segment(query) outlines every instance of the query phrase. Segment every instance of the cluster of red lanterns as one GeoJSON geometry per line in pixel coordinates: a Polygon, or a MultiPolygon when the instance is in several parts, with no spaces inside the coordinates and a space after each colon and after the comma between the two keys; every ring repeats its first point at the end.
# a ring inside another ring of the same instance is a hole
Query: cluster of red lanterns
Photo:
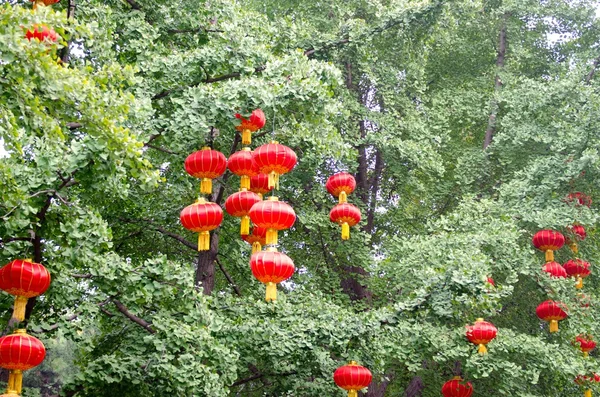
{"type": "Polygon", "coordinates": [[[338,198],[339,203],[330,210],[330,221],[340,225],[342,230],[341,236],[342,240],[348,240],[350,237],[350,228],[359,223],[361,219],[361,212],[359,208],[354,205],[347,202],[347,196],[355,190],[356,186],[355,178],[350,173],[342,172],[333,175],[329,177],[326,183],[326,187],[330,194],[338,198]]]}

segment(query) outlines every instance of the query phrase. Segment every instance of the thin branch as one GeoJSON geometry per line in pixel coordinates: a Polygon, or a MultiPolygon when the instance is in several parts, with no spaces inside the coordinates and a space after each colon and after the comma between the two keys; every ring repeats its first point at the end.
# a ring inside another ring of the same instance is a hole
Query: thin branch
{"type": "MultiPolygon", "coordinates": [[[[71,23],[74,17],[75,12],[76,8],[75,0],[70,0],[68,1],[67,10],[67,18],[69,22],[70,23],[71,23]]],[[[68,63],[70,55],[71,40],[69,40],[66,46],[62,49],[61,54],[61,62],[64,63],[68,63]]]]}
{"type": "Polygon", "coordinates": [[[153,229],[157,231],[178,241],[184,245],[196,251],[198,248],[197,244],[191,242],[184,238],[184,237],[177,234],[169,231],[159,226],[154,226],[153,229]]]}
{"type": "Polygon", "coordinates": [[[242,296],[241,292],[239,288],[235,283],[230,275],[220,262],[218,258],[217,257],[216,262],[220,269],[229,283],[232,287],[238,296],[242,296]]]}
{"type": "Polygon", "coordinates": [[[70,122],[66,123],[67,128],[70,128],[68,129],[73,130],[81,128],[83,125],[81,123],[77,122],[70,122]]]}
{"type": "Polygon", "coordinates": [[[132,9],[140,11],[142,10],[141,6],[134,0],[126,0],[126,2],[130,5],[132,9]]]}
{"type": "Polygon", "coordinates": [[[118,310],[126,317],[143,328],[148,332],[152,334],[156,333],[151,324],[145,320],[131,313],[119,300],[113,299],[112,301],[118,310]]]}
{"type": "Polygon", "coordinates": [[[586,77],[584,82],[589,85],[594,76],[598,66],[600,62],[600,56],[593,61],[592,67],[590,71],[586,77]]]}
{"type": "Polygon", "coordinates": [[[147,143],[143,146],[147,147],[169,154],[176,155],[180,154],[178,153],[167,149],[152,145],[152,144],[147,143]]]}

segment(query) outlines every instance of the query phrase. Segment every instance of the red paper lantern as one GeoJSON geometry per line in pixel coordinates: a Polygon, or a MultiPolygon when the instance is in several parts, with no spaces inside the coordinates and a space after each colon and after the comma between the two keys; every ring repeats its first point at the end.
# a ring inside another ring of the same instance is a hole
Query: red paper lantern
{"type": "Polygon", "coordinates": [[[585,240],[586,236],[586,231],[584,227],[580,225],[575,224],[568,227],[571,237],[566,238],[566,242],[570,247],[572,251],[576,254],[578,253],[578,246],[577,241],[581,241],[585,240]]]}
{"type": "Polygon", "coordinates": [[[536,233],[533,237],[532,241],[534,246],[538,249],[545,252],[546,258],[546,262],[554,261],[554,256],[553,251],[558,250],[564,245],[565,239],[563,235],[559,232],[552,230],[541,230],[536,233]]]}
{"type": "Polygon", "coordinates": [[[272,196],[267,200],[256,203],[251,209],[249,215],[254,225],[267,229],[266,240],[266,245],[273,245],[278,243],[278,231],[288,229],[292,227],[296,219],[295,213],[292,207],[286,203],[278,201],[277,197],[272,196]]]}
{"type": "Polygon", "coordinates": [[[591,207],[592,201],[591,197],[583,193],[579,192],[573,192],[575,193],[570,193],[567,197],[565,201],[568,202],[573,202],[577,205],[591,207]]]}
{"type": "Polygon", "coordinates": [[[288,147],[272,141],[271,143],[260,146],[254,152],[254,159],[257,165],[259,172],[269,175],[268,188],[279,187],[279,176],[289,172],[295,167],[297,161],[297,157],[294,151],[288,147]]]}
{"type": "Polygon", "coordinates": [[[251,188],[250,178],[258,174],[257,166],[253,158],[253,154],[250,148],[244,147],[242,150],[235,153],[228,158],[228,169],[234,174],[241,177],[240,184],[240,188],[243,189],[250,190],[251,188]]]}
{"type": "Polygon", "coordinates": [[[45,358],[46,352],[45,348],[42,342],[36,338],[27,334],[25,329],[17,329],[14,334],[8,335],[0,338],[0,367],[10,370],[8,382],[8,393],[13,392],[17,394],[21,394],[22,384],[22,371],[28,370],[41,364],[45,358]]]}
{"type": "Polygon", "coordinates": [[[210,249],[210,231],[215,229],[220,226],[223,218],[223,213],[221,207],[214,203],[208,202],[201,197],[197,202],[183,209],[180,215],[180,221],[185,228],[191,231],[199,233],[198,244],[198,251],[206,251],[210,249]]]}
{"type": "Polygon", "coordinates": [[[588,277],[591,273],[590,267],[590,263],[579,259],[570,260],[563,265],[564,268],[567,274],[571,277],[577,278],[576,288],[579,289],[583,288],[583,278],[588,277]]]}
{"type": "Polygon", "coordinates": [[[255,193],[244,190],[235,193],[228,197],[225,203],[225,208],[228,214],[235,217],[242,217],[241,223],[240,234],[243,236],[249,235],[250,221],[249,212],[253,205],[261,201],[260,197],[255,193]]]}
{"type": "Polygon", "coordinates": [[[558,332],[559,328],[558,325],[558,321],[561,321],[567,318],[566,306],[560,302],[556,302],[549,300],[542,303],[537,307],[536,312],[537,316],[541,319],[545,321],[550,323],[550,333],[558,332]]]}
{"type": "Polygon", "coordinates": [[[596,345],[596,343],[593,339],[591,335],[583,335],[583,334],[576,337],[575,344],[579,345],[579,349],[583,352],[584,357],[588,357],[589,352],[595,349],[596,345]]]}
{"type": "Polygon", "coordinates": [[[271,248],[270,250],[257,252],[252,255],[250,261],[251,270],[255,278],[266,285],[266,302],[277,300],[277,291],[276,284],[289,279],[293,274],[295,270],[294,264],[291,258],[284,254],[276,251],[271,248]]]}
{"type": "Polygon", "coordinates": [[[470,342],[479,346],[478,351],[481,355],[485,355],[487,351],[486,345],[491,341],[497,336],[497,328],[492,324],[483,320],[482,318],[478,318],[474,325],[467,326],[466,333],[466,337],[470,342]]]}
{"type": "Polygon", "coordinates": [[[567,273],[565,269],[559,263],[555,262],[548,262],[543,266],[542,270],[547,273],[552,277],[557,278],[565,278],[567,277],[567,273]]]}
{"type": "MultiPolygon", "coordinates": [[[[578,375],[575,379],[575,383],[581,386],[590,386],[591,384],[600,382],[600,375],[596,374],[594,374],[591,376],[578,375]]],[[[584,393],[584,397],[592,397],[592,390],[590,389],[586,389],[584,393]]]]}
{"type": "Polygon", "coordinates": [[[47,26],[42,24],[41,25],[35,24],[37,25],[33,25],[31,29],[26,31],[25,37],[30,41],[35,39],[40,42],[52,43],[58,41],[59,35],[52,29],[47,26]]]}
{"type": "Polygon", "coordinates": [[[0,289],[16,297],[14,305],[13,318],[19,321],[23,321],[25,317],[25,312],[27,301],[30,298],[38,296],[44,293],[49,287],[51,281],[51,277],[47,269],[41,264],[35,263],[30,260],[15,260],[0,268],[0,289]]]}
{"type": "Polygon", "coordinates": [[[185,161],[185,170],[192,176],[201,179],[201,188],[200,190],[202,194],[212,194],[212,180],[221,176],[225,171],[227,167],[227,158],[220,152],[204,146],[201,150],[193,153],[188,156],[185,161]]]}
{"type": "Polygon", "coordinates": [[[486,282],[494,287],[496,286],[495,283],[494,279],[491,277],[487,277],[487,278],[486,282]]]}
{"type": "Polygon", "coordinates": [[[348,391],[348,397],[357,397],[359,391],[369,386],[372,380],[372,373],[366,368],[357,364],[355,361],[351,361],[350,363],[338,368],[334,373],[333,378],[337,386],[347,391],[348,391]]]}
{"type": "Polygon", "coordinates": [[[354,177],[350,174],[345,172],[341,172],[333,175],[329,177],[326,183],[326,187],[329,193],[335,197],[339,197],[339,204],[347,202],[347,195],[351,194],[355,190],[356,186],[356,182],[354,177]]]}
{"type": "Polygon", "coordinates": [[[269,187],[269,176],[266,174],[259,174],[250,178],[250,190],[255,193],[256,193],[262,198],[264,194],[266,194],[271,191],[272,191],[273,187],[269,187]]]}
{"type": "Polygon", "coordinates": [[[457,376],[452,379],[452,380],[445,383],[442,388],[442,393],[444,397],[471,397],[474,390],[472,385],[469,381],[465,383],[461,377],[457,376]]]}
{"type": "Polygon", "coordinates": [[[241,120],[241,124],[235,128],[242,133],[242,145],[251,145],[251,133],[259,130],[264,127],[266,122],[266,118],[264,112],[260,109],[255,109],[252,113],[249,119],[246,119],[239,114],[240,113],[235,114],[235,117],[241,120]]]}
{"type": "Polygon", "coordinates": [[[39,6],[49,6],[57,3],[61,1],[59,0],[29,0],[31,1],[35,4],[33,4],[33,8],[34,10],[39,6]]]}
{"type": "Polygon", "coordinates": [[[252,233],[246,236],[241,236],[245,241],[252,245],[252,254],[262,251],[262,245],[266,245],[266,237],[267,229],[254,225],[252,229],[252,233]]]}
{"type": "Polygon", "coordinates": [[[350,227],[354,226],[361,221],[361,213],[359,208],[351,204],[347,203],[343,203],[335,206],[330,212],[330,220],[335,223],[339,224],[342,228],[342,234],[341,236],[342,240],[348,240],[350,236],[350,227]]]}

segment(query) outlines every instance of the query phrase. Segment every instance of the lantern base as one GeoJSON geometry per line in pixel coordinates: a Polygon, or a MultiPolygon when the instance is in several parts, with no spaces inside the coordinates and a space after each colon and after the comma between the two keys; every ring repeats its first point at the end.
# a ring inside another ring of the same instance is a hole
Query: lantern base
{"type": "Polygon", "coordinates": [[[356,390],[349,390],[348,393],[348,397],[358,397],[358,391],[356,390]]]}

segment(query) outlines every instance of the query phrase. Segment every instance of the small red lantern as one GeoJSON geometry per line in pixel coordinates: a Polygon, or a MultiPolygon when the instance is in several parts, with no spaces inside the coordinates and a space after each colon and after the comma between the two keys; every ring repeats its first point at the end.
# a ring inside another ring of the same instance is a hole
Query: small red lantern
{"type": "Polygon", "coordinates": [[[492,324],[483,320],[482,318],[478,318],[474,325],[467,326],[466,335],[467,338],[470,342],[479,346],[478,350],[479,354],[483,355],[487,354],[487,350],[486,345],[491,341],[497,336],[497,328],[492,324]]]}
{"type": "Polygon", "coordinates": [[[368,369],[360,365],[355,361],[351,361],[350,363],[338,368],[334,373],[333,378],[337,386],[347,391],[348,391],[348,397],[357,397],[359,391],[369,386],[372,380],[372,374],[368,369]]]}
{"type": "Polygon", "coordinates": [[[264,112],[260,109],[255,109],[252,113],[249,119],[246,119],[239,114],[240,113],[235,114],[235,117],[241,120],[241,124],[235,128],[242,133],[242,145],[251,145],[251,133],[259,130],[265,126],[266,122],[266,118],[264,112]]]}
{"type": "Polygon", "coordinates": [[[568,276],[566,271],[563,267],[563,266],[556,262],[548,262],[543,266],[542,270],[547,273],[552,277],[557,278],[565,278],[568,276]]]}
{"type": "Polygon", "coordinates": [[[577,241],[581,241],[585,240],[586,236],[586,231],[584,227],[580,225],[575,224],[568,227],[571,235],[569,238],[566,238],[566,242],[570,247],[572,251],[576,254],[578,253],[578,246],[577,241]]]}
{"type": "Polygon", "coordinates": [[[359,223],[361,219],[361,213],[359,208],[351,204],[347,203],[343,203],[335,206],[330,212],[330,220],[335,223],[341,225],[342,229],[342,234],[341,236],[342,240],[348,240],[350,236],[350,227],[352,227],[359,223]]]}
{"type": "Polygon", "coordinates": [[[293,274],[295,270],[294,264],[291,258],[284,254],[276,251],[273,247],[268,250],[257,252],[252,255],[250,261],[251,270],[255,278],[266,285],[266,302],[276,301],[277,297],[277,289],[276,284],[289,279],[293,274]]]}
{"type": "Polygon", "coordinates": [[[212,180],[221,176],[225,171],[227,167],[227,159],[221,152],[214,150],[209,147],[203,147],[201,150],[193,153],[188,156],[185,161],[185,168],[188,174],[194,177],[201,179],[201,188],[200,190],[202,194],[212,194],[212,180]]]}
{"type": "Polygon", "coordinates": [[[271,191],[272,191],[273,187],[269,187],[269,176],[266,174],[259,174],[250,178],[250,190],[255,193],[256,193],[262,198],[264,194],[266,194],[271,191]]]}
{"type": "Polygon", "coordinates": [[[35,4],[33,4],[33,9],[35,10],[39,6],[49,6],[57,3],[61,1],[59,0],[29,0],[31,1],[35,4]]]}
{"type": "Polygon", "coordinates": [[[241,177],[240,184],[240,188],[243,189],[250,190],[251,188],[250,178],[258,174],[257,166],[253,158],[252,150],[245,146],[242,150],[237,152],[230,156],[227,165],[230,171],[236,175],[241,177]]]}
{"type": "Polygon", "coordinates": [[[30,260],[15,260],[0,268],[0,289],[16,297],[14,305],[13,318],[19,321],[23,321],[25,317],[25,312],[28,299],[43,294],[49,287],[51,281],[51,277],[47,269],[41,264],[35,263],[30,260]]]}
{"type": "Polygon", "coordinates": [[[565,239],[563,235],[559,232],[552,230],[541,230],[536,233],[533,237],[532,241],[534,246],[538,249],[545,252],[546,258],[546,262],[554,261],[554,256],[553,251],[558,250],[564,245],[565,239]]]}
{"type": "Polygon", "coordinates": [[[354,177],[350,174],[345,172],[341,172],[333,175],[329,177],[326,183],[326,187],[329,193],[335,197],[339,197],[339,204],[347,202],[347,196],[355,190],[356,186],[356,182],[354,177]]]}
{"type": "Polygon", "coordinates": [[[289,172],[295,167],[297,161],[297,157],[294,151],[290,148],[273,141],[273,142],[258,147],[254,152],[254,159],[257,165],[259,172],[269,175],[268,188],[279,187],[279,176],[289,172]]]}
{"type": "Polygon", "coordinates": [[[183,209],[180,215],[180,221],[185,228],[191,231],[199,233],[198,244],[198,251],[206,251],[210,249],[210,231],[215,229],[220,226],[223,218],[223,213],[221,207],[214,203],[208,202],[201,197],[197,202],[183,209]]]}
{"type": "Polygon", "coordinates": [[[242,217],[241,224],[240,233],[243,237],[249,235],[250,221],[249,212],[253,205],[261,201],[260,197],[255,193],[244,190],[233,194],[228,197],[225,203],[225,208],[228,214],[235,217],[242,217]]]}
{"type": "Polygon", "coordinates": [[[464,382],[460,376],[455,376],[452,380],[445,383],[442,388],[442,393],[444,397],[471,397],[474,390],[472,384],[469,382],[464,382]]]}
{"type": "Polygon", "coordinates": [[[17,329],[14,334],[8,335],[0,338],[0,367],[10,370],[8,382],[8,394],[13,393],[20,394],[22,390],[22,371],[28,370],[37,366],[42,363],[46,355],[46,351],[42,342],[36,338],[27,334],[25,329],[17,329]]]}
{"type": "Polygon", "coordinates": [[[266,237],[267,229],[254,225],[252,229],[252,233],[246,236],[241,236],[245,241],[252,245],[252,254],[262,251],[262,245],[266,245],[266,237]]]}
{"type": "Polygon", "coordinates": [[[579,192],[573,192],[575,193],[570,193],[567,197],[565,201],[568,202],[575,202],[576,205],[591,207],[592,201],[591,197],[583,193],[579,192]]]}
{"type": "Polygon", "coordinates": [[[583,335],[583,334],[576,337],[575,344],[579,345],[579,349],[583,352],[584,357],[588,357],[590,351],[594,350],[596,346],[596,342],[593,339],[591,335],[583,335]]]}
{"type": "Polygon", "coordinates": [[[40,42],[52,43],[58,41],[59,36],[54,30],[45,25],[39,25],[35,24],[31,29],[26,31],[25,37],[30,41],[35,39],[40,42]]]}
{"type": "Polygon", "coordinates": [[[277,197],[272,196],[267,200],[256,203],[251,209],[249,215],[254,225],[267,229],[266,240],[266,245],[273,245],[278,243],[278,231],[288,229],[292,227],[296,219],[295,213],[292,207],[286,203],[278,201],[277,197]]]}
{"type": "Polygon", "coordinates": [[[496,286],[495,283],[494,279],[491,277],[487,277],[487,278],[486,282],[492,286],[494,287],[496,286]]]}
{"type": "Polygon", "coordinates": [[[563,265],[566,272],[569,276],[577,278],[576,288],[579,289],[583,288],[583,278],[588,277],[591,273],[590,267],[590,263],[579,259],[570,260],[563,265]]]}
{"type": "Polygon", "coordinates": [[[563,303],[559,302],[555,302],[551,300],[548,300],[539,305],[536,310],[536,313],[539,318],[545,321],[551,323],[549,329],[551,333],[558,332],[559,329],[558,322],[564,320],[568,316],[566,311],[566,307],[563,303]]]}

